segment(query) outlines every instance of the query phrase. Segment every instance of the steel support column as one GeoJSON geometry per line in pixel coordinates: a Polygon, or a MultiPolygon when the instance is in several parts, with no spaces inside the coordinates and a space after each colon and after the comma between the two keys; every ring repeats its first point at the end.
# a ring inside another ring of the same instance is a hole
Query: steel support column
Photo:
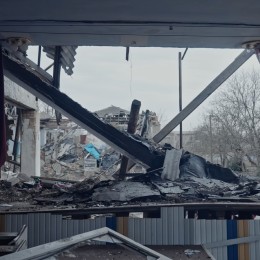
{"type": "MultiPolygon", "coordinates": [[[[182,59],[181,52],[179,52],[178,55],[179,71],[179,112],[183,111],[182,110],[182,59]]],[[[180,147],[178,148],[182,149],[183,147],[183,138],[182,125],[182,121],[180,124],[180,137],[179,135],[180,147]]]]}
{"type": "Polygon", "coordinates": [[[194,99],[176,116],[158,133],[153,137],[153,140],[158,143],[162,140],[173,130],[188,116],[204,101],[224,82],[241,66],[255,53],[255,52],[254,48],[250,50],[244,50],[231,64],[212,81],[198,96],[194,99]]]}
{"type": "MultiPolygon", "coordinates": [[[[60,89],[60,82],[61,64],[61,46],[56,46],[55,49],[54,61],[53,76],[53,85],[55,88],[60,89]]],[[[61,125],[60,124],[62,117],[61,113],[56,110],[55,111],[57,125],[61,125]]]]}

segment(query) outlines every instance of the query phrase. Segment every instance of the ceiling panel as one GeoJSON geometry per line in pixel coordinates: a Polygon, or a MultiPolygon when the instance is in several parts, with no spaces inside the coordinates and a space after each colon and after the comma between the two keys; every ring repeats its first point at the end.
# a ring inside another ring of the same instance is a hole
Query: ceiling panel
{"type": "Polygon", "coordinates": [[[1,3],[0,14],[0,35],[2,39],[22,36],[31,40],[32,44],[48,45],[119,46],[140,46],[163,47],[240,48],[244,42],[256,40],[260,40],[260,23],[259,18],[260,0],[221,0],[217,1],[201,0],[149,0],[134,0],[128,1],[108,0],[73,0],[54,1],[50,0],[27,0],[23,1],[11,0],[1,3]]]}

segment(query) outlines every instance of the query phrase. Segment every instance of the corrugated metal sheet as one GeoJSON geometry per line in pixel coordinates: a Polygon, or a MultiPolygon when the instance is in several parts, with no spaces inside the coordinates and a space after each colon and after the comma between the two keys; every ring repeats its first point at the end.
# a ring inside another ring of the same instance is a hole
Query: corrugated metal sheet
{"type": "MultiPolygon", "coordinates": [[[[128,223],[129,237],[140,243],[148,245],[199,245],[213,242],[222,241],[227,239],[227,224],[226,220],[206,220],[184,219],[184,211],[183,207],[167,207],[161,209],[161,218],[129,219],[128,223]]],[[[227,260],[227,247],[212,248],[210,251],[216,259],[227,260]]]]}
{"type": "MultiPolygon", "coordinates": [[[[74,62],[75,62],[76,50],[78,46],[61,46],[61,65],[64,70],[68,75],[72,75],[73,74],[74,62]]],[[[48,57],[54,60],[55,52],[55,46],[43,46],[43,51],[46,52],[47,57],[48,57]]]]}
{"type": "Polygon", "coordinates": [[[134,218],[130,218],[128,221],[128,233],[129,237],[140,243],[148,245],[184,245],[184,207],[166,207],[161,209],[161,218],[146,218],[142,219],[134,218]]]}
{"type": "MultiPolygon", "coordinates": [[[[189,219],[185,219],[185,244],[188,245],[192,244],[193,245],[199,245],[207,243],[211,243],[219,241],[227,240],[227,224],[226,220],[209,220],[201,219],[203,220],[189,219]]],[[[214,248],[210,249],[210,251],[216,259],[220,259],[225,260],[227,259],[227,247],[220,247],[218,248],[214,248]]]]}
{"type": "Polygon", "coordinates": [[[62,215],[53,215],[49,213],[30,213],[28,214],[9,214],[5,215],[5,227],[7,232],[17,232],[22,226],[24,224],[28,226],[28,246],[31,247],[50,242],[64,238],[74,235],[93,230],[106,226],[106,217],[98,217],[94,219],[72,220],[68,219],[62,219],[62,215]]]}
{"type": "MultiPolygon", "coordinates": [[[[250,243],[249,248],[249,252],[250,260],[258,260],[260,255],[260,241],[256,241],[258,242],[254,242],[250,243]]],[[[249,231],[249,236],[260,235],[260,220],[250,220],[248,221],[249,231]]]]}
{"type": "MultiPolygon", "coordinates": [[[[260,220],[210,220],[184,219],[184,207],[166,207],[161,209],[161,218],[143,218],[113,217],[98,217],[95,219],[87,219],[77,220],[65,219],[60,215],[53,215],[50,213],[5,214],[5,231],[10,232],[17,232],[25,223],[28,227],[28,243],[29,247],[35,246],[64,238],[106,226],[119,232],[140,243],[147,245],[197,245],[225,241],[233,238],[260,235],[260,220]]],[[[244,245],[232,245],[228,247],[221,247],[211,248],[210,251],[215,258],[223,260],[232,259],[242,259],[249,255],[249,259],[258,260],[260,253],[260,241],[244,245]]]]}

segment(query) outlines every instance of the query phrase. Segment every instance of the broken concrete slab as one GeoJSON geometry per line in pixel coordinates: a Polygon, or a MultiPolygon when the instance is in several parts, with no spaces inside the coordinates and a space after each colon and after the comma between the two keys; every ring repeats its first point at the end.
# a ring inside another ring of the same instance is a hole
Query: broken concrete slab
{"type": "Polygon", "coordinates": [[[108,187],[104,187],[96,189],[95,190],[94,194],[92,196],[92,200],[95,201],[129,201],[148,198],[154,198],[152,199],[159,198],[161,196],[159,191],[151,189],[152,188],[147,185],[143,184],[139,182],[123,181],[122,181],[108,187]]]}
{"type": "Polygon", "coordinates": [[[190,177],[189,180],[193,181],[193,182],[201,185],[206,187],[210,189],[215,187],[219,187],[220,189],[227,188],[230,190],[234,190],[234,189],[238,188],[238,185],[221,181],[222,180],[213,179],[213,178],[211,179],[203,177],[203,178],[190,177]]]}
{"type": "Polygon", "coordinates": [[[95,174],[91,176],[82,181],[75,184],[67,191],[78,193],[84,193],[93,192],[91,191],[95,188],[94,187],[106,185],[107,186],[111,180],[113,180],[115,179],[110,176],[104,175],[100,174],[100,175],[95,174]]]}
{"type": "Polygon", "coordinates": [[[66,203],[73,202],[73,196],[65,194],[62,195],[55,198],[45,197],[38,197],[33,199],[39,203],[57,204],[60,205],[66,203]]]}
{"type": "Polygon", "coordinates": [[[9,182],[11,183],[11,186],[13,186],[19,183],[20,181],[20,179],[16,177],[11,177],[13,178],[9,178],[8,181],[9,182]]]}
{"type": "Polygon", "coordinates": [[[155,187],[163,194],[178,194],[186,192],[180,186],[175,183],[167,181],[155,181],[157,182],[152,182],[155,187]]]}

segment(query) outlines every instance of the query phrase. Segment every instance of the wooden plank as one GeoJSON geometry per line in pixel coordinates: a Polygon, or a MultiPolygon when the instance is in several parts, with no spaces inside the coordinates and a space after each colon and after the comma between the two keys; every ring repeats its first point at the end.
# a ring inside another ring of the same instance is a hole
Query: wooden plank
{"type": "Polygon", "coordinates": [[[117,232],[123,235],[124,233],[124,221],[123,217],[117,217],[117,232]]]}
{"type": "MultiPolygon", "coordinates": [[[[245,257],[245,245],[246,244],[242,243],[238,245],[238,260],[245,260],[244,255],[245,257]]],[[[243,220],[239,220],[237,221],[238,231],[238,237],[240,238],[244,237],[244,225],[243,220]]]]}
{"type": "MultiPolygon", "coordinates": [[[[248,237],[249,235],[249,225],[248,220],[243,220],[244,224],[244,230],[243,234],[244,232],[244,237],[248,237]]],[[[249,259],[250,254],[249,249],[249,245],[247,242],[245,245],[244,243],[244,248],[245,252],[244,254],[245,258],[243,259],[249,259]]]]}
{"type": "MultiPolygon", "coordinates": [[[[248,221],[246,220],[238,220],[238,236],[239,238],[246,237],[249,235],[248,226],[248,221]]],[[[243,244],[239,244],[238,249],[238,259],[240,260],[244,260],[249,259],[249,244],[245,243],[241,243],[243,244]]]]}
{"type": "Polygon", "coordinates": [[[128,217],[123,217],[123,235],[124,235],[128,237],[128,217]]]}

